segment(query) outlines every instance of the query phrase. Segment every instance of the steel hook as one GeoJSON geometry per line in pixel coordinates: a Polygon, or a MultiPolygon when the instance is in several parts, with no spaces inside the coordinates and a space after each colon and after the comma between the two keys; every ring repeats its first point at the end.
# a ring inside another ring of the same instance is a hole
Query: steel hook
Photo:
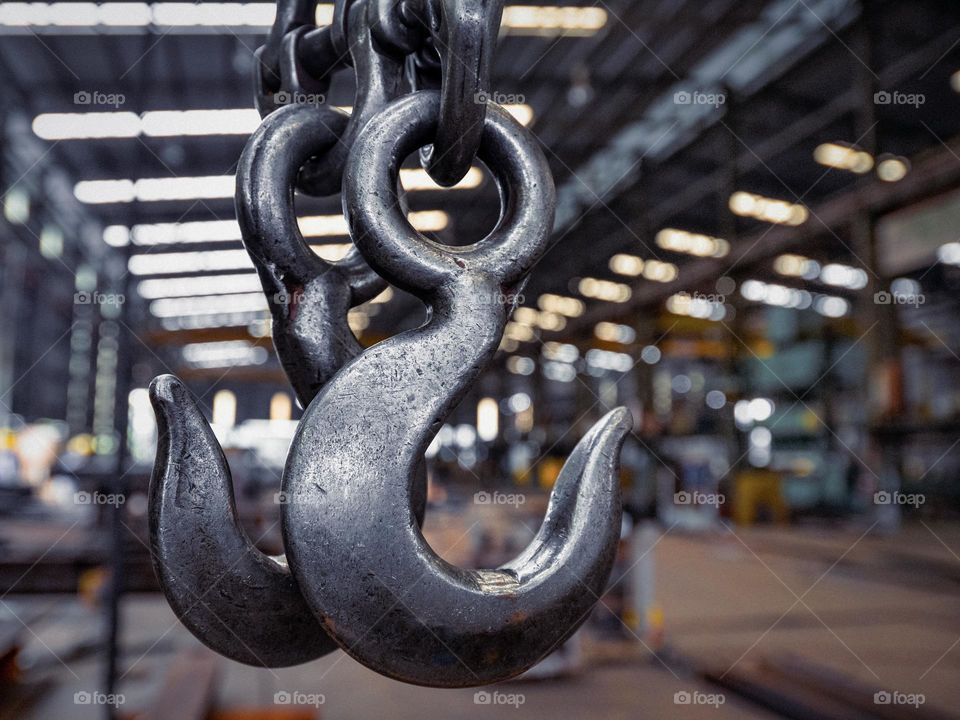
{"type": "MultiPolygon", "coordinates": [[[[243,531],[236,514],[231,473],[210,426],[182,383],[171,375],[155,378],[149,392],[157,415],[160,439],[150,491],[150,532],[155,568],[168,601],[185,626],[204,643],[227,657],[252,665],[278,667],[306,662],[336,649],[302,598],[282,556],[270,557],[259,551],[243,531]]],[[[301,402],[306,405],[339,368],[362,350],[346,321],[348,309],[372,298],[386,286],[354,248],[341,263],[328,263],[311,252],[297,226],[292,189],[303,162],[328,152],[347,123],[347,116],[333,109],[290,105],[270,115],[249,139],[237,171],[237,213],[246,247],[258,270],[274,321],[274,341],[282,364],[301,402]]],[[[418,471],[412,503],[417,523],[422,520],[426,499],[426,480],[422,466],[418,471]]]]}
{"type": "Polygon", "coordinates": [[[463,570],[444,561],[428,546],[409,509],[416,465],[435,433],[497,350],[516,290],[548,246],[556,197],[549,168],[534,138],[499,106],[489,105],[478,155],[500,184],[503,210],[498,226],[481,242],[457,248],[436,244],[415,231],[399,209],[398,176],[402,160],[434,137],[442,103],[438,93],[418,92],[394,101],[368,123],[356,141],[344,178],[344,204],[355,243],[370,263],[385,279],[419,296],[431,309],[426,324],[373,346],[348,363],[319,393],[307,410],[292,444],[284,472],[283,534],[289,564],[306,601],[339,645],[354,658],[382,674],[411,683],[439,687],[482,685],[515,676],[545,657],[580,625],[603,592],[613,563],[620,530],[619,451],[633,421],[625,407],[611,411],[581,440],[566,463],[554,489],[543,525],[528,548],[512,562],[496,570],[463,570]]]}
{"type": "Polygon", "coordinates": [[[303,165],[314,157],[321,161],[340,144],[349,120],[345,114],[328,106],[315,107],[287,106],[268,116],[246,144],[237,171],[236,209],[244,243],[256,266],[273,319],[273,336],[281,363],[302,405],[306,407],[321,386],[349,359],[360,353],[361,347],[347,324],[348,309],[368,301],[388,286],[370,267],[354,247],[341,262],[329,263],[316,255],[304,241],[297,222],[292,191],[303,165]]]}

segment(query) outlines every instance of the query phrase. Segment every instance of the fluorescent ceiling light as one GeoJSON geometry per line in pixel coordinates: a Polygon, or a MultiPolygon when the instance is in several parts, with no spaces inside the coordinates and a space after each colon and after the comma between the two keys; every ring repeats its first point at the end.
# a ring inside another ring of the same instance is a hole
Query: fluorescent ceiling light
{"type": "MultiPolygon", "coordinates": [[[[259,33],[272,26],[275,14],[275,4],[266,2],[205,2],[201,3],[173,2],[144,3],[140,2],[95,3],[89,2],[7,2],[0,5],[0,27],[77,28],[94,28],[100,26],[113,29],[159,27],[168,34],[179,28],[215,29],[222,32],[230,28],[250,28],[259,33]]],[[[510,34],[589,36],[603,28],[609,19],[605,9],[594,7],[509,6],[504,8],[501,29],[510,34]]],[[[320,2],[317,6],[315,19],[318,25],[329,25],[333,16],[333,4],[320,2]]]]}
{"type": "Polygon", "coordinates": [[[168,331],[194,330],[211,328],[232,327],[248,327],[261,328],[266,320],[267,316],[265,312],[228,313],[201,315],[194,315],[182,317],[170,317],[161,319],[161,326],[168,331]]]}
{"type": "Polygon", "coordinates": [[[801,278],[809,280],[818,280],[826,284],[853,290],[859,290],[866,287],[869,279],[865,270],[843,264],[833,263],[822,266],[817,261],[798,255],[786,254],[777,257],[774,263],[774,270],[784,276],[801,278]]]}
{"type": "Polygon", "coordinates": [[[212,135],[246,135],[251,133],[259,126],[261,119],[257,110],[253,108],[247,109],[226,109],[175,111],[156,111],[143,113],[141,117],[141,133],[149,137],[203,136],[212,135]]]}
{"type": "Polygon", "coordinates": [[[762,303],[771,306],[802,310],[812,308],[818,313],[826,317],[833,318],[844,317],[850,310],[850,303],[843,298],[835,296],[815,294],[806,291],[777,284],[751,279],[745,281],[740,288],[741,295],[748,301],[762,303]]]}
{"type": "Polygon", "coordinates": [[[513,320],[515,324],[525,325],[532,328],[537,327],[546,331],[562,331],[566,326],[567,322],[565,316],[558,313],[547,311],[539,311],[533,308],[525,306],[522,306],[515,309],[513,315],[513,320]]]}
{"type": "Polygon", "coordinates": [[[705,257],[722,258],[730,252],[730,245],[726,240],[698,233],[694,233],[674,228],[666,228],[657,233],[655,241],[659,247],[673,252],[687,254],[699,257],[705,257]]]}
{"type": "Polygon", "coordinates": [[[145,275],[184,274],[202,272],[210,272],[245,269],[254,267],[246,251],[242,249],[212,251],[145,254],[132,256],[128,262],[129,271],[134,275],[145,275]]]}
{"type": "Polygon", "coordinates": [[[874,158],[870,153],[851,146],[837,143],[825,143],[818,146],[814,152],[814,158],[817,163],[826,167],[844,170],[859,174],[865,174],[874,168],[874,158]]]}
{"type": "Polygon", "coordinates": [[[637,256],[619,253],[611,257],[608,264],[610,270],[616,274],[632,277],[639,277],[643,272],[645,263],[643,259],[637,256]]]}
{"type": "Polygon", "coordinates": [[[726,309],[723,303],[700,296],[692,296],[688,293],[677,293],[666,300],[666,308],[672,314],[690,317],[697,319],[707,320],[718,322],[724,319],[726,315],[726,309]]]}
{"type": "MultiPolygon", "coordinates": [[[[156,178],[82,181],[75,184],[74,195],[79,201],[89,204],[129,203],[135,201],[143,202],[233,198],[235,193],[235,177],[221,176],[156,178]]],[[[406,191],[447,190],[464,190],[478,187],[483,182],[483,173],[478,167],[472,167],[464,178],[454,188],[444,188],[434,183],[425,170],[418,168],[400,170],[401,183],[406,191]]]]}
{"type": "Polygon", "coordinates": [[[588,277],[580,280],[578,287],[579,292],[586,297],[608,302],[621,303],[628,301],[632,295],[632,289],[627,285],[607,280],[588,277]]]}
{"type": "Polygon", "coordinates": [[[597,324],[594,328],[594,335],[599,339],[608,342],[623,344],[629,344],[634,342],[636,338],[636,331],[630,326],[603,321],[597,324]]]}
{"type": "Polygon", "coordinates": [[[565,35],[592,35],[604,27],[608,19],[608,14],[603,8],[595,7],[515,6],[505,7],[503,12],[502,27],[514,34],[554,34],[561,33],[565,35]]]}
{"type": "MultiPolygon", "coordinates": [[[[186,252],[160,253],[145,253],[132,256],[128,262],[128,268],[131,274],[139,276],[162,275],[178,275],[253,269],[253,265],[246,250],[239,249],[186,252]]],[[[319,257],[330,262],[336,262],[344,258],[348,251],[353,247],[352,243],[334,243],[309,246],[319,257]]]]}
{"type": "MultiPolygon", "coordinates": [[[[135,246],[146,246],[237,241],[241,239],[240,225],[234,220],[215,220],[178,223],[139,224],[130,228],[120,225],[107,226],[103,232],[104,243],[114,247],[124,247],[132,241],[135,246]]],[[[299,227],[304,237],[345,237],[349,235],[348,225],[342,214],[335,215],[307,216],[298,218],[299,227]]],[[[408,218],[414,228],[422,232],[440,232],[449,225],[449,216],[446,212],[438,210],[410,212],[408,218]]]]}
{"type": "Polygon", "coordinates": [[[877,166],[877,175],[882,181],[891,183],[900,181],[907,175],[910,169],[909,162],[904,158],[892,156],[881,156],[877,166]]]}
{"type": "Polygon", "coordinates": [[[547,293],[539,296],[537,303],[540,309],[544,311],[558,314],[573,318],[583,315],[585,308],[583,301],[570,297],[547,293]]]}
{"type": "Polygon", "coordinates": [[[471,167],[464,178],[453,188],[444,188],[436,184],[425,170],[421,168],[401,169],[400,174],[401,184],[406,191],[420,191],[454,189],[459,190],[476,188],[483,182],[483,172],[477,167],[471,167]]]}
{"type": "Polygon", "coordinates": [[[608,264],[609,268],[616,274],[632,277],[644,276],[648,280],[665,283],[671,282],[679,276],[679,270],[675,264],[651,259],[646,261],[637,256],[622,253],[613,255],[608,264]]]}
{"type": "Polygon", "coordinates": [[[729,207],[734,214],[744,217],[748,217],[768,223],[795,226],[799,226],[806,222],[809,216],[809,211],[805,206],[787,201],[769,198],[748,192],[739,191],[730,196],[729,207]]]}
{"type": "Polygon", "coordinates": [[[269,354],[265,348],[253,345],[248,341],[242,340],[226,341],[187,344],[182,348],[181,355],[189,365],[199,368],[228,367],[251,365],[261,365],[267,361],[269,354]]]}
{"type": "Polygon", "coordinates": [[[135,138],[141,134],[141,118],[134,112],[90,112],[88,113],[48,113],[39,115],[33,119],[32,128],[35,134],[42,139],[53,140],[107,138],[135,138]]]}
{"type": "MultiPolygon", "coordinates": [[[[39,138],[47,140],[123,139],[141,137],[172,137],[237,135],[246,136],[255,131],[262,121],[259,114],[254,108],[228,109],[149,111],[139,115],[129,111],[61,113],[44,113],[35,117],[32,124],[33,131],[39,138]]],[[[521,123],[527,127],[532,121],[534,113],[531,106],[524,104],[510,104],[503,107],[521,123]]],[[[349,113],[353,107],[344,106],[339,108],[349,113]]]]}
{"type": "Polygon", "coordinates": [[[159,318],[170,317],[183,317],[193,315],[209,315],[229,313],[243,313],[263,311],[267,309],[267,301],[262,292],[252,293],[178,298],[168,298],[156,300],[150,303],[150,311],[152,315],[159,318]]]}
{"type": "Polygon", "coordinates": [[[251,273],[211,276],[204,276],[152,279],[140,281],[137,287],[138,294],[145,299],[153,299],[257,292],[262,290],[258,275],[251,273]]]}

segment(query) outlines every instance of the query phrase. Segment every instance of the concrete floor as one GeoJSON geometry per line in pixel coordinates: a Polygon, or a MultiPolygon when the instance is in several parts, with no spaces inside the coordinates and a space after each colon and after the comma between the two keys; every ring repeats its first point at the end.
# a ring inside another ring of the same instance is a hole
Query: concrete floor
{"type": "Polygon", "coordinates": [[[947,711],[960,705],[960,685],[956,681],[960,664],[960,536],[960,527],[915,524],[895,536],[882,537],[866,526],[839,532],[762,529],[725,531],[709,538],[667,536],[658,548],[657,593],[666,606],[667,633],[672,644],[685,656],[722,673],[750,661],[791,653],[826,667],[843,676],[878,689],[925,694],[927,706],[947,711]]]}
{"type": "MultiPolygon", "coordinates": [[[[762,658],[791,653],[876,688],[925,694],[926,706],[950,711],[960,703],[960,612],[960,559],[951,548],[960,549],[960,526],[915,525],[892,537],[879,537],[865,526],[831,531],[779,528],[719,530],[706,535],[684,535],[669,529],[656,547],[656,598],[664,613],[667,654],[683,659],[668,668],[634,640],[598,654],[596,643],[588,643],[586,668],[576,677],[564,680],[510,683],[494,689],[522,705],[475,704],[474,691],[437,691],[404,685],[375,675],[340,652],[296,669],[258,670],[222,660],[218,701],[220,708],[273,707],[276,692],[317,694],[319,717],[343,720],[449,718],[717,718],[765,718],[773,715],[726,691],[722,706],[675,704],[677,692],[724,692],[697,677],[694,670],[734,671],[762,658]]],[[[58,684],[42,692],[33,705],[14,716],[26,718],[102,718],[102,709],[74,704],[74,692],[97,688],[100,666],[95,656],[74,658],[70,649],[81,635],[98,638],[97,611],[71,600],[7,598],[3,602],[31,625],[23,658],[27,682],[48,672],[58,684]],[[54,604],[37,622],[28,618],[54,604]]],[[[143,707],[157,691],[158,679],[177,649],[197,644],[158,596],[128,596],[124,608],[124,713],[143,707]]]]}

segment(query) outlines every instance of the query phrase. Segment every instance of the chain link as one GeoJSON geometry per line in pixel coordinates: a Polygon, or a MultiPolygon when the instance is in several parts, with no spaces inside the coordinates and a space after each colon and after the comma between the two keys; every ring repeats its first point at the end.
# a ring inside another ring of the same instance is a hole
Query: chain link
{"type": "Polygon", "coordinates": [[[302,0],[279,0],[276,18],[265,45],[258,50],[255,71],[255,102],[263,118],[289,102],[324,104],[334,73],[352,66],[356,75],[357,91],[353,120],[343,138],[344,153],[333,153],[328,161],[338,163],[337,167],[308,165],[299,182],[300,190],[316,196],[337,193],[340,183],[321,179],[339,174],[351,143],[367,120],[388,101],[401,94],[401,89],[441,89],[440,120],[432,146],[421,151],[422,163],[436,182],[446,187],[454,185],[469,171],[478,150],[486,113],[496,40],[502,15],[503,0],[335,0],[331,25],[315,27],[315,3],[302,0]]]}

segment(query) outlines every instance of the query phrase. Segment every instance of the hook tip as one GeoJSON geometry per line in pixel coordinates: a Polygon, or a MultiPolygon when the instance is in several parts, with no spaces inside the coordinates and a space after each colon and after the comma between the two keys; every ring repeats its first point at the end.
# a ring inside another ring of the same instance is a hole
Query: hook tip
{"type": "Polygon", "coordinates": [[[164,374],[156,377],[150,383],[148,392],[150,400],[156,411],[161,411],[168,405],[174,403],[178,400],[178,395],[182,395],[185,391],[185,387],[180,379],[171,374],[164,374]]]}
{"type": "Polygon", "coordinates": [[[627,435],[632,431],[634,423],[633,416],[629,409],[624,406],[620,406],[608,412],[594,427],[596,431],[595,441],[596,445],[609,447],[611,451],[618,451],[625,441],[627,435]]]}
{"type": "Polygon", "coordinates": [[[611,428],[615,428],[624,433],[629,433],[633,428],[633,418],[632,414],[628,408],[624,406],[619,406],[608,412],[605,419],[611,428]]]}

